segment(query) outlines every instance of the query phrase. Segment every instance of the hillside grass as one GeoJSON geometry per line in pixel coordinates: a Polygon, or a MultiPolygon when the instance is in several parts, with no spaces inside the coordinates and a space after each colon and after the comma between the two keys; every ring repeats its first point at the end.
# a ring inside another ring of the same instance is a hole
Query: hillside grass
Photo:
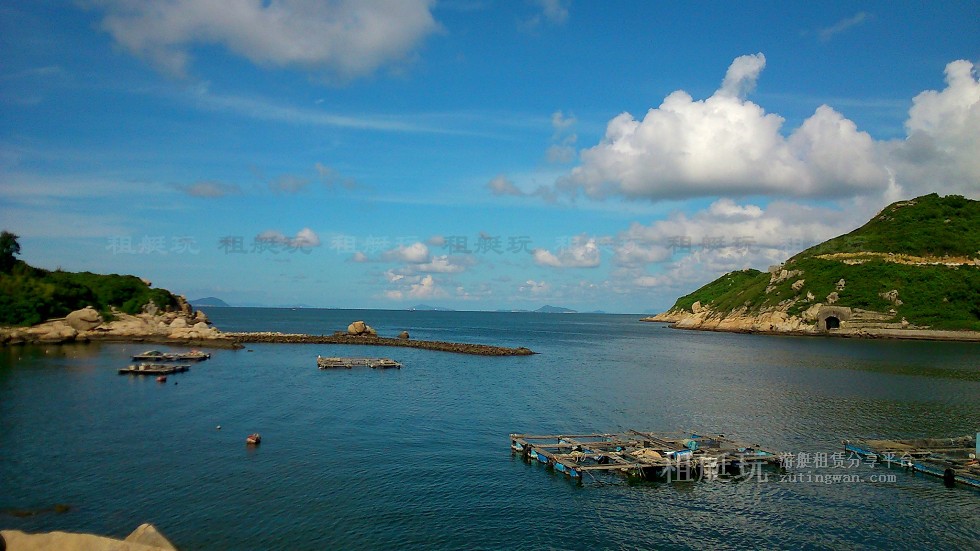
{"type": "Polygon", "coordinates": [[[910,200],[893,203],[861,227],[849,233],[829,240],[794,255],[793,259],[805,258],[822,254],[845,252],[875,252],[940,257],[946,256],[974,258],[980,257],[980,201],[973,201],[957,195],[942,197],[932,194],[910,200]]]}
{"type": "Polygon", "coordinates": [[[85,272],[50,271],[32,267],[22,261],[17,261],[9,273],[0,273],[0,325],[23,326],[33,325],[49,319],[62,317],[75,310],[90,306],[100,311],[104,318],[111,318],[111,307],[130,314],[137,314],[151,301],[163,309],[177,307],[177,298],[167,290],[151,288],[139,278],[131,275],[103,275],[85,272]]]}

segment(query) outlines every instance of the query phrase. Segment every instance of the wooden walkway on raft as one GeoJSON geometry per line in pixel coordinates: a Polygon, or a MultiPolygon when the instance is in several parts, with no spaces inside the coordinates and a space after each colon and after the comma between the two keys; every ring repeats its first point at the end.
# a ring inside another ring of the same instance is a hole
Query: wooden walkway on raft
{"type": "Polygon", "coordinates": [[[360,358],[338,357],[327,357],[317,356],[317,366],[321,369],[343,368],[350,369],[354,367],[369,367],[373,369],[388,369],[393,368],[400,369],[402,364],[394,360],[387,358],[360,358]]]}
{"type": "Polygon", "coordinates": [[[735,474],[755,473],[763,466],[780,466],[779,454],[755,445],[749,445],[718,435],[705,435],[698,433],[655,433],[630,430],[624,433],[604,433],[561,435],[542,435],[510,434],[512,455],[520,455],[525,462],[538,462],[581,482],[584,475],[596,471],[612,472],[646,480],[693,480],[735,474]]]}
{"type": "Polygon", "coordinates": [[[948,485],[959,483],[980,488],[980,464],[977,459],[980,455],[978,440],[980,433],[976,437],[968,436],[949,438],[932,438],[897,440],[882,439],[878,440],[867,439],[844,442],[844,449],[865,458],[873,459],[888,466],[895,466],[941,478],[948,485]]]}

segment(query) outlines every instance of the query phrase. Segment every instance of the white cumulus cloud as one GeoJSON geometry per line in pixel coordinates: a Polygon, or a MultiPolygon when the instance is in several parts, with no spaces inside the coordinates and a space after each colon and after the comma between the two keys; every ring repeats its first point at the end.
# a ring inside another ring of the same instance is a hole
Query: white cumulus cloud
{"type": "Polygon", "coordinates": [[[640,121],[626,112],[608,122],[605,136],[599,144],[581,152],[581,164],[558,183],[560,188],[598,198],[614,195],[655,200],[698,196],[768,194],[799,196],[844,195],[887,188],[888,172],[876,162],[875,144],[871,137],[830,107],[822,106],[786,139],[781,133],[783,118],[743,98],[754,87],[765,62],[763,54],[738,57],[731,65],[720,88],[707,100],[695,100],[681,89],[667,96],[659,107],[650,109],[640,121]]]}
{"type": "Polygon", "coordinates": [[[533,259],[537,265],[558,268],[592,268],[600,266],[600,251],[595,238],[578,237],[571,245],[559,249],[556,254],[541,248],[533,250],[533,259]]]}
{"type": "Polygon", "coordinates": [[[382,256],[384,260],[390,261],[403,262],[413,264],[422,264],[430,261],[430,255],[429,248],[424,244],[420,242],[416,242],[409,245],[402,245],[385,252],[382,256]]]}
{"type": "Polygon", "coordinates": [[[980,197],[980,83],[977,66],[969,61],[959,60],[947,64],[945,71],[947,87],[940,91],[931,90],[922,92],[915,97],[905,125],[907,139],[886,144],[890,166],[894,170],[896,182],[911,195],[939,191],[958,193],[973,197],[980,197]]]}
{"type": "Polygon", "coordinates": [[[353,0],[314,2],[306,0],[242,0],[230,2],[223,0],[94,0],[93,4],[106,12],[101,26],[124,48],[174,75],[184,75],[194,46],[218,44],[260,66],[295,67],[338,75],[347,78],[368,74],[383,65],[405,59],[423,38],[439,29],[431,13],[432,0],[379,0],[368,2],[353,0]]]}

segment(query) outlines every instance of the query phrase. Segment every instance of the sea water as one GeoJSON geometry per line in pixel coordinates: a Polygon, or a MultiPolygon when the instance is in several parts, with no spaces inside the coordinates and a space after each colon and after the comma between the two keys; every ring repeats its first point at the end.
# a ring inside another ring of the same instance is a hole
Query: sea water
{"type": "Polygon", "coordinates": [[[977,432],[980,422],[980,344],[760,336],[674,330],[624,315],[213,308],[207,314],[222,330],[331,333],[360,318],[388,337],[407,329],[413,338],[529,347],[539,354],[522,357],[480,357],[405,348],[316,345],[253,344],[242,350],[212,350],[212,358],[165,382],[116,374],[149,345],[119,343],[0,348],[0,529],[80,531],[122,537],[142,522],[152,522],[180,549],[428,549],[879,548],[912,547],[975,548],[980,540],[980,492],[960,485],[949,489],[939,480],[840,455],[844,438],[960,436],[977,432]],[[629,430],[720,432],[792,456],[792,468],[746,479],[635,483],[614,475],[586,476],[581,486],[541,465],[528,465],[510,454],[508,434],[613,432],[629,430]],[[401,370],[317,370],[316,355],[392,357],[405,365],[401,370]],[[246,435],[261,432],[261,446],[245,447],[246,435]],[[54,504],[69,505],[68,512],[53,512],[54,504]]]}

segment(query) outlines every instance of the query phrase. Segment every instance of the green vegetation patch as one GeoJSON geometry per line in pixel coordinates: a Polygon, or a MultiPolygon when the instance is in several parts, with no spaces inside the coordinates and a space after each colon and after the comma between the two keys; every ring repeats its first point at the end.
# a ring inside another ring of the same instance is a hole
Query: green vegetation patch
{"type": "Polygon", "coordinates": [[[692,305],[697,302],[715,309],[724,311],[740,307],[747,302],[753,303],[757,300],[760,293],[764,294],[764,290],[770,279],[770,274],[753,269],[731,272],[685,296],[679,298],[670,310],[681,310],[692,311],[692,305]]]}
{"type": "Polygon", "coordinates": [[[131,275],[102,275],[85,272],[76,273],[60,271],[51,271],[35,268],[12,256],[20,252],[16,242],[16,236],[3,231],[3,237],[14,245],[5,248],[3,268],[0,272],[0,325],[28,326],[53,318],[63,317],[72,311],[90,306],[100,311],[105,319],[110,318],[111,307],[115,307],[124,312],[131,314],[139,313],[151,301],[163,309],[177,307],[177,298],[166,289],[153,289],[139,278],[131,275]]]}

